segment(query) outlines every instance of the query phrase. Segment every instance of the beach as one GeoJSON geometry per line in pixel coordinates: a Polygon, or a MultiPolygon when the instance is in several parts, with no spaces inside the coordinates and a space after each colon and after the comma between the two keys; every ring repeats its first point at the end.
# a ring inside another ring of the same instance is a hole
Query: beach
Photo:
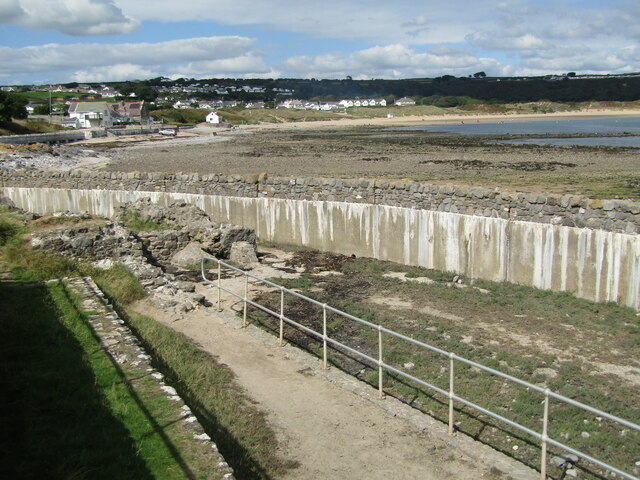
{"type": "Polygon", "coordinates": [[[404,179],[435,184],[450,184],[458,186],[480,186],[508,191],[562,194],[567,193],[608,198],[631,198],[640,193],[638,187],[640,157],[637,153],[616,148],[489,144],[492,137],[413,131],[390,135],[383,127],[483,122],[515,122],[531,120],[626,116],[640,116],[640,110],[591,110],[543,114],[501,115],[487,114],[404,117],[251,125],[224,128],[201,125],[191,129],[181,129],[177,137],[150,136],[127,139],[100,139],[86,144],[107,159],[101,168],[109,171],[189,173],[231,175],[266,175],[274,177],[294,176],[343,178],[404,179]]]}
{"type": "Polygon", "coordinates": [[[592,109],[542,114],[456,114],[357,119],[339,118],[335,120],[226,126],[204,124],[180,128],[176,137],[155,134],[94,138],[72,144],[43,148],[0,146],[0,168],[7,170],[23,169],[70,170],[99,170],[119,172],[143,172],[283,177],[360,178],[379,181],[396,180],[471,188],[477,186],[508,192],[585,195],[595,198],[620,198],[640,200],[640,157],[637,149],[610,147],[494,143],[504,139],[513,140],[517,135],[472,135],[420,130],[388,131],[386,127],[523,122],[537,120],[561,120],[618,117],[640,117],[640,109],[592,109]]]}

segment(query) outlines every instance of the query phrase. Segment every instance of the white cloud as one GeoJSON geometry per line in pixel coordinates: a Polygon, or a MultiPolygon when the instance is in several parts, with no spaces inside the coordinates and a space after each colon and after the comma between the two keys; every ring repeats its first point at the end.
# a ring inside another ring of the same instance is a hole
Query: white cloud
{"type": "Polygon", "coordinates": [[[640,3],[636,0],[613,0],[606,2],[566,0],[430,0],[426,2],[411,0],[324,0],[320,6],[315,0],[190,0],[188,5],[171,0],[19,0],[0,0],[0,23],[10,23],[33,29],[53,29],[72,36],[131,33],[142,22],[150,20],[167,23],[150,25],[144,31],[152,32],[154,28],[165,28],[167,40],[175,31],[181,34],[193,25],[178,22],[199,22],[197,27],[223,28],[226,33],[237,26],[244,36],[179,40],[150,44],[103,45],[91,44],[31,46],[20,49],[0,48],[0,76],[7,78],[29,72],[42,76],[42,72],[64,72],[88,76],[97,75],[101,68],[110,75],[125,76],[153,72],[162,75],[202,76],[275,77],[280,75],[325,78],[351,76],[355,78],[398,78],[418,76],[461,75],[482,71],[492,75],[532,75],[572,71],[617,73],[640,70],[640,60],[637,47],[640,41],[640,3]],[[283,60],[287,48],[292,42],[300,55],[283,60]],[[305,50],[305,39],[313,40],[305,50]],[[256,41],[246,37],[248,30],[256,41]]]}
{"type": "Polygon", "coordinates": [[[214,60],[198,61],[189,63],[186,67],[180,70],[182,77],[218,77],[225,76],[255,78],[272,78],[279,77],[280,73],[268,66],[259,52],[249,52],[243,55],[233,57],[214,60]]]}
{"type": "Polygon", "coordinates": [[[112,0],[0,0],[0,23],[9,23],[40,30],[56,30],[66,34],[75,36],[120,34],[132,32],[139,27],[139,22],[124,15],[121,9],[114,4],[112,0]]]}
{"type": "Polygon", "coordinates": [[[282,67],[293,75],[309,78],[340,78],[349,75],[355,78],[392,78],[431,77],[446,74],[465,76],[481,70],[492,73],[497,72],[502,68],[498,62],[489,58],[480,58],[463,49],[449,48],[437,48],[420,53],[404,45],[395,44],[384,46],[378,46],[348,54],[334,53],[316,56],[299,56],[288,58],[282,67]]]}
{"type": "Polygon", "coordinates": [[[74,44],[68,45],[52,44],[19,48],[0,47],[0,77],[21,78],[33,73],[45,74],[55,78],[65,77],[87,81],[91,78],[118,80],[147,78],[168,74],[177,71],[190,72],[190,76],[213,76],[214,71],[217,75],[239,76],[243,73],[265,75],[274,73],[265,63],[260,52],[253,51],[254,40],[244,37],[204,37],[155,43],[125,44],[74,44]]]}
{"type": "Polygon", "coordinates": [[[462,25],[470,23],[472,16],[480,21],[491,13],[492,0],[477,0],[458,10],[452,16],[450,0],[432,0],[428,3],[411,0],[399,0],[392,2],[377,0],[325,0],[320,4],[314,0],[274,0],[266,2],[257,2],[253,0],[190,0],[188,9],[172,0],[155,0],[152,8],[143,0],[115,0],[124,12],[142,20],[146,19],[166,22],[195,20],[216,22],[228,25],[260,25],[274,30],[300,33],[316,38],[328,38],[386,43],[398,42],[407,43],[423,43],[433,41],[461,41],[467,32],[462,25]]]}
{"type": "Polygon", "coordinates": [[[574,71],[585,73],[614,73],[640,70],[640,59],[637,55],[631,58],[622,51],[630,45],[636,45],[640,35],[639,17],[640,9],[637,2],[631,3],[615,1],[598,5],[561,1],[534,4],[530,1],[521,1],[500,5],[493,20],[465,37],[469,45],[491,53],[501,52],[512,58],[512,71],[525,75],[536,75],[574,71]]]}
{"type": "Polygon", "coordinates": [[[127,64],[117,64],[106,67],[93,67],[76,71],[71,76],[71,81],[91,83],[98,82],[120,81],[129,80],[154,78],[160,76],[159,71],[143,67],[139,65],[127,64]]]}

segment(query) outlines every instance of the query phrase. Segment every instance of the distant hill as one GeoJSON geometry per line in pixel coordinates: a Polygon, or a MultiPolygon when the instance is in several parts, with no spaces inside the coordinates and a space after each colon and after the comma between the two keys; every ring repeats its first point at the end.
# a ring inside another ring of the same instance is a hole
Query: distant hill
{"type": "MultiPolygon", "coordinates": [[[[613,101],[631,101],[640,100],[640,74],[601,76],[581,76],[573,74],[538,77],[486,77],[480,72],[474,76],[464,77],[445,76],[434,78],[391,80],[373,79],[369,80],[337,79],[202,79],[180,79],[173,81],[161,78],[141,82],[155,90],[176,87],[197,89],[215,85],[240,88],[244,86],[264,88],[263,92],[255,93],[239,90],[226,93],[223,98],[246,100],[258,98],[272,102],[284,96],[279,92],[288,91],[292,97],[306,100],[315,98],[334,99],[360,97],[410,97],[419,98],[458,96],[466,96],[486,102],[529,102],[545,100],[558,102],[613,101]]],[[[210,92],[204,96],[216,97],[216,92],[210,92]]]]}

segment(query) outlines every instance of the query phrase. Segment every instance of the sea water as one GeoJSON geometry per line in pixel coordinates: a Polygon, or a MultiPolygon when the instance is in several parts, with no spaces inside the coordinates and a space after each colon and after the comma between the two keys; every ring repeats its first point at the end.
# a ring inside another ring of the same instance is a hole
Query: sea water
{"type": "Polygon", "coordinates": [[[640,115],[631,117],[599,117],[564,119],[555,118],[542,120],[522,120],[510,118],[504,121],[485,123],[478,123],[471,117],[455,124],[396,127],[391,127],[386,130],[403,131],[422,131],[452,133],[467,135],[579,135],[579,138],[555,138],[551,137],[505,140],[497,141],[501,143],[567,145],[606,146],[634,148],[640,149],[640,115]],[[620,137],[601,137],[597,135],[625,135],[620,137]]]}

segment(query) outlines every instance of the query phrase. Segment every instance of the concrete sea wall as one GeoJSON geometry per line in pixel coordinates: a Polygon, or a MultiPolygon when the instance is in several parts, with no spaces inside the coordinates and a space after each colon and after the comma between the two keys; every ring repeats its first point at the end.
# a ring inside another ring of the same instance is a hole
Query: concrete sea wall
{"type": "Polygon", "coordinates": [[[80,170],[64,172],[54,172],[42,170],[17,170],[13,171],[0,171],[0,186],[39,187],[177,192],[240,197],[256,197],[345,202],[393,206],[531,222],[576,227],[584,227],[631,234],[640,233],[640,203],[624,200],[609,200],[593,199],[577,195],[543,195],[507,192],[477,187],[465,188],[448,185],[436,185],[406,180],[342,179],[298,177],[272,177],[265,175],[207,175],[172,173],[110,172],[89,172],[80,170]]]}
{"type": "Polygon", "coordinates": [[[159,191],[102,190],[69,188],[41,188],[4,186],[1,192],[21,208],[41,214],[63,211],[85,211],[92,214],[110,217],[118,205],[145,197],[163,205],[178,199],[197,205],[218,221],[225,221],[253,228],[260,239],[314,248],[346,254],[352,254],[459,273],[468,277],[511,282],[547,289],[570,292],[580,297],[596,301],[615,302],[640,310],[640,237],[634,234],[512,219],[378,204],[338,201],[218,195],[159,191]]]}

